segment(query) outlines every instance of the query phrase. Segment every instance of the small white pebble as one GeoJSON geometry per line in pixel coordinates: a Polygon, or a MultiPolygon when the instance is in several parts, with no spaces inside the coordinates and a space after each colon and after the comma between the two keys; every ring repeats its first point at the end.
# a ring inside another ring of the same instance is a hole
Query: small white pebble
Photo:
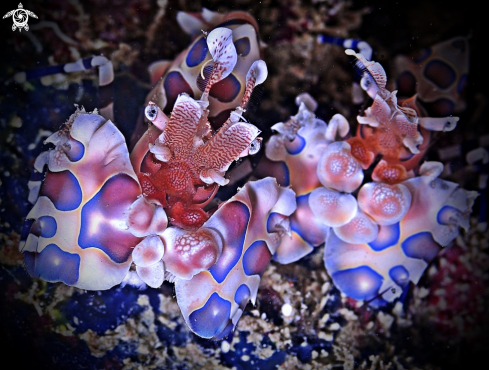
{"type": "Polygon", "coordinates": [[[290,338],[290,331],[288,327],[286,327],[280,330],[284,337],[286,338],[290,338]]]}
{"type": "Polygon", "coordinates": [[[285,303],[282,307],[281,309],[283,316],[288,317],[292,315],[293,310],[292,306],[288,303],[285,303]]]}
{"type": "Polygon", "coordinates": [[[325,296],[323,296],[320,303],[320,309],[322,310],[326,304],[327,302],[327,297],[325,296]]]}
{"type": "Polygon", "coordinates": [[[438,272],[437,268],[433,265],[429,268],[428,272],[428,276],[432,276],[436,274],[438,272]]]}
{"type": "Polygon", "coordinates": [[[333,341],[334,338],[332,334],[323,332],[321,332],[323,331],[319,332],[318,337],[321,339],[323,339],[327,341],[333,341]]]}
{"type": "Polygon", "coordinates": [[[10,124],[10,126],[16,128],[20,128],[22,125],[22,119],[16,115],[11,119],[10,124]]]}
{"type": "Polygon", "coordinates": [[[340,325],[337,323],[332,323],[329,328],[331,328],[329,329],[335,331],[340,329],[340,325]]]}
{"type": "Polygon", "coordinates": [[[422,286],[419,290],[418,297],[422,299],[423,298],[424,298],[429,295],[429,290],[423,287],[422,286]]]}
{"type": "Polygon", "coordinates": [[[319,323],[320,327],[323,327],[329,319],[330,315],[327,313],[320,319],[319,323]]]}
{"type": "Polygon", "coordinates": [[[402,303],[398,301],[395,305],[393,310],[392,312],[397,316],[398,316],[402,314],[403,305],[402,303]]]}
{"type": "Polygon", "coordinates": [[[329,292],[330,287],[330,283],[329,282],[326,282],[322,285],[321,292],[322,290],[322,294],[325,294],[328,290],[329,292]]]}
{"type": "Polygon", "coordinates": [[[388,331],[393,323],[394,321],[394,317],[388,314],[381,312],[380,311],[377,317],[384,330],[384,331],[388,331]]]}
{"type": "Polygon", "coordinates": [[[224,354],[225,353],[229,352],[231,346],[229,342],[225,340],[224,339],[221,343],[221,350],[224,354]]]}

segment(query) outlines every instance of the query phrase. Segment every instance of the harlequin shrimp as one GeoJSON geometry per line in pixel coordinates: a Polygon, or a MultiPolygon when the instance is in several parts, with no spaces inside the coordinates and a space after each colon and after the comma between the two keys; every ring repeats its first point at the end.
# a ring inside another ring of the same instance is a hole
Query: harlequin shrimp
{"type": "MultiPolygon", "coordinates": [[[[205,338],[221,338],[234,329],[247,303],[255,300],[261,275],[280,243],[281,238],[289,232],[288,216],[295,210],[295,196],[292,190],[280,187],[274,179],[270,178],[248,183],[233,197],[215,209],[207,209],[218,188],[228,182],[224,175],[233,161],[254,153],[260,148],[259,130],[242,116],[254,88],[267,78],[267,66],[262,60],[246,61],[247,68],[237,102],[219,131],[213,132],[209,119],[211,100],[216,92],[213,87],[231,76],[242,74],[243,62],[238,55],[234,32],[241,28],[216,27],[198,42],[199,55],[205,57],[210,68],[203,69],[201,98],[197,101],[185,90],[176,96],[170,116],[166,115],[157,103],[149,101],[144,113],[151,124],[130,155],[123,136],[113,123],[96,112],[89,113],[79,108],[60,129],[46,140],[55,148],[41,154],[33,165],[39,174],[47,168],[42,181],[31,181],[29,198],[34,204],[25,221],[20,246],[25,258],[25,266],[30,275],[52,282],[58,282],[88,290],[105,290],[126,280],[138,279],[151,287],[158,288],[165,279],[175,283],[177,300],[186,321],[192,331],[205,338]]],[[[172,96],[174,86],[163,83],[165,95],[172,96]]]]}
{"type": "Polygon", "coordinates": [[[260,41],[258,37],[258,26],[255,19],[248,13],[236,11],[225,14],[210,11],[204,8],[202,13],[191,13],[179,12],[177,16],[179,23],[184,30],[195,38],[188,48],[181,53],[174,61],[161,61],[153,63],[149,68],[152,81],[155,85],[147,99],[153,101],[166,113],[170,112],[179,93],[184,92],[192,97],[199,96],[204,90],[206,80],[211,69],[211,59],[207,49],[206,39],[201,30],[210,30],[218,25],[232,30],[233,42],[238,56],[236,64],[232,72],[216,84],[208,91],[209,109],[209,121],[214,129],[220,128],[232,111],[240,104],[242,96],[246,89],[246,75],[253,61],[260,59],[260,41]]]}
{"type": "Polygon", "coordinates": [[[291,237],[284,237],[273,259],[281,263],[293,262],[308,254],[317,246],[325,244],[324,263],[335,285],[349,297],[377,304],[390,302],[399,297],[411,282],[416,284],[431,260],[436,256],[441,247],[447,246],[459,234],[458,227],[468,228],[470,215],[477,192],[460,189],[458,185],[438,178],[444,168],[440,162],[428,162],[418,165],[429,140],[428,130],[451,131],[459,119],[455,117],[431,118],[416,109],[415,97],[398,105],[396,93],[386,89],[387,76],[380,64],[366,59],[352,50],[346,50],[347,54],[357,57],[363,72],[361,86],[374,101],[358,118],[357,136],[351,137],[349,124],[344,116],[337,114],[327,124],[313,114],[318,104],[307,94],[301,94],[296,100],[300,111],[284,123],[278,123],[271,128],[277,132],[266,144],[266,167],[272,167],[279,182],[295,191],[297,196],[297,211],[290,216],[291,237]]]}
{"type": "MultiPolygon", "coordinates": [[[[467,37],[456,37],[437,44],[414,54],[411,58],[404,56],[397,56],[394,60],[394,67],[396,75],[395,84],[399,97],[404,98],[411,97],[416,91],[416,109],[424,115],[442,116],[454,113],[460,113],[466,109],[465,94],[468,76],[469,64],[469,47],[467,37]]],[[[488,171],[487,166],[489,162],[488,140],[487,135],[478,138],[470,143],[456,143],[450,146],[438,147],[436,152],[440,161],[444,163],[444,175],[456,178],[459,183],[463,184],[469,178],[477,175],[477,186],[480,196],[479,221],[487,224],[487,212],[486,208],[488,171]]]]}

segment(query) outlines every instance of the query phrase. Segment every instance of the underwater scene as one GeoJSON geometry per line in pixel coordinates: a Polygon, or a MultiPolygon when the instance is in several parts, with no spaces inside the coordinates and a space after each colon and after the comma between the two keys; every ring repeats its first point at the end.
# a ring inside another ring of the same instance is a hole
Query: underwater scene
{"type": "Polygon", "coordinates": [[[487,186],[489,177],[489,79],[486,73],[484,15],[476,6],[435,1],[275,0],[249,1],[130,0],[126,1],[43,0],[2,2],[0,77],[0,351],[21,369],[348,369],[455,369],[476,367],[489,343],[489,247],[487,186]]]}

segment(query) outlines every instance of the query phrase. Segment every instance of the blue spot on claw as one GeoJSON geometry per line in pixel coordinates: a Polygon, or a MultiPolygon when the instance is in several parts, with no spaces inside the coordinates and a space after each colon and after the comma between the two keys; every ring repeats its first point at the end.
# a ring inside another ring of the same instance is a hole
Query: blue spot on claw
{"type": "Polygon", "coordinates": [[[304,138],[297,134],[293,141],[286,141],[285,145],[286,149],[289,154],[294,155],[299,154],[303,150],[306,145],[306,141],[304,138]]]}
{"type": "Polygon", "coordinates": [[[81,142],[70,137],[69,146],[70,144],[70,149],[66,154],[70,161],[75,162],[79,161],[84,155],[85,151],[85,147],[84,146],[81,142]]]}
{"type": "Polygon", "coordinates": [[[411,236],[405,239],[401,246],[406,256],[413,258],[422,259],[429,263],[436,256],[440,249],[440,247],[434,240],[430,232],[422,232],[411,236]]]}
{"type": "Polygon", "coordinates": [[[31,252],[25,252],[25,263],[28,271],[32,276],[41,278],[50,282],[62,282],[68,285],[74,285],[78,281],[79,275],[79,271],[80,259],[79,255],[66,252],[62,250],[55,244],[50,244],[38,254],[31,252]]]}
{"type": "Polygon", "coordinates": [[[230,319],[231,303],[220,297],[217,293],[213,293],[204,306],[201,308],[192,312],[189,316],[189,323],[193,331],[199,335],[206,338],[210,338],[220,334],[226,327],[230,319]]]}
{"type": "Polygon", "coordinates": [[[400,265],[390,268],[389,275],[394,282],[403,288],[407,286],[409,282],[409,273],[404,266],[400,265]]]}
{"type": "Polygon", "coordinates": [[[203,36],[202,38],[195,43],[188,53],[186,58],[186,62],[189,67],[194,67],[200,64],[206,57],[208,50],[206,40],[203,36]]]}
{"type": "Polygon", "coordinates": [[[397,244],[399,240],[400,234],[400,230],[399,223],[389,225],[381,225],[379,231],[377,238],[372,242],[368,244],[373,250],[378,252],[397,244]]]}
{"type": "Polygon", "coordinates": [[[354,268],[333,273],[332,277],[335,284],[340,290],[348,296],[356,300],[368,300],[374,298],[378,293],[383,281],[383,277],[368,266],[363,266],[354,268]]]}
{"type": "Polygon", "coordinates": [[[223,249],[221,256],[216,263],[209,270],[213,277],[219,284],[223,282],[230,272],[238,262],[242,254],[247,229],[250,216],[249,208],[241,202],[236,201],[225,204],[220,210],[222,213],[226,213],[224,217],[234,221],[229,223],[226,238],[226,243],[223,249]]]}
{"type": "Polygon", "coordinates": [[[251,292],[250,294],[250,290],[247,285],[243,284],[241,285],[240,285],[236,291],[234,299],[237,304],[240,305],[243,303],[247,303],[250,298],[251,292]]]}
{"type": "Polygon", "coordinates": [[[54,236],[56,233],[57,229],[57,225],[56,221],[53,217],[49,216],[44,216],[39,218],[38,222],[41,230],[40,236],[45,238],[49,238],[54,236]]]}
{"type": "Polygon", "coordinates": [[[242,57],[244,57],[248,55],[251,49],[250,41],[248,37],[244,37],[234,42],[237,54],[242,57]]]}

